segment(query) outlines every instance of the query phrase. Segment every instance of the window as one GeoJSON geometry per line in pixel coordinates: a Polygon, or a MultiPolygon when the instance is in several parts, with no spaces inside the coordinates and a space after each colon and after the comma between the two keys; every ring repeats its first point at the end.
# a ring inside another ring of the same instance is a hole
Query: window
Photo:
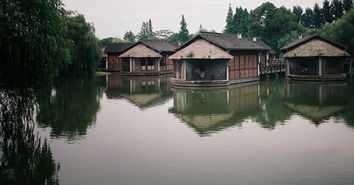
{"type": "Polygon", "coordinates": [[[141,59],[141,70],[155,70],[154,59],[150,59],[151,58],[147,59],[141,59]]]}

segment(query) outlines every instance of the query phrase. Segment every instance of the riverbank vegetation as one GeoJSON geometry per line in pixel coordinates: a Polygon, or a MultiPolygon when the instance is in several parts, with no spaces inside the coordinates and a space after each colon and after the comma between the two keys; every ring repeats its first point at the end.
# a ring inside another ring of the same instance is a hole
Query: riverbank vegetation
{"type": "Polygon", "coordinates": [[[67,74],[92,73],[96,64],[100,57],[100,51],[97,43],[98,39],[94,36],[94,28],[91,23],[87,23],[83,15],[78,13],[65,10],[60,0],[25,0],[16,1],[8,0],[2,0],[0,4],[0,73],[10,81],[18,81],[23,80],[31,83],[36,82],[40,79],[47,79],[49,81],[60,74],[67,74]]]}

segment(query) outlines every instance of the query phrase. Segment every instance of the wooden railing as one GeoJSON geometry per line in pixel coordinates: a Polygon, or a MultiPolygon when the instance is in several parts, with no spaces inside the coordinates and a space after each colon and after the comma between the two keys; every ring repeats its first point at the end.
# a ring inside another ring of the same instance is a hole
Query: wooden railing
{"type": "Polygon", "coordinates": [[[282,73],[286,71],[286,65],[284,60],[280,59],[276,59],[276,60],[266,62],[268,63],[266,64],[259,64],[260,66],[260,74],[269,74],[282,73]]]}

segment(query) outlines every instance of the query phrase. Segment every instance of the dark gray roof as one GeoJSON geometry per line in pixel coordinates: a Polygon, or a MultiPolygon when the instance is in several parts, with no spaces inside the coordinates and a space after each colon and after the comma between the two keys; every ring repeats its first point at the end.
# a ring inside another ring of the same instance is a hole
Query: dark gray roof
{"type": "Polygon", "coordinates": [[[122,53],[137,43],[131,42],[122,42],[120,43],[112,43],[108,44],[105,48],[105,53],[122,53]]]}
{"type": "Polygon", "coordinates": [[[261,40],[259,39],[253,42],[253,38],[238,38],[236,34],[230,34],[210,33],[201,33],[180,47],[179,49],[181,49],[198,39],[202,38],[208,41],[213,44],[218,46],[226,50],[271,50],[271,48],[261,40]]]}
{"type": "Polygon", "coordinates": [[[303,44],[309,41],[314,39],[318,39],[329,43],[343,50],[346,50],[346,47],[344,46],[329,40],[324,38],[320,36],[316,33],[314,34],[312,34],[305,36],[302,38],[293,42],[282,48],[281,47],[281,51],[286,52],[295,48],[298,46],[303,44]]]}
{"type": "Polygon", "coordinates": [[[141,40],[143,41],[139,41],[137,44],[141,43],[154,50],[160,53],[161,52],[174,52],[176,48],[175,46],[169,43],[164,41],[154,40],[141,40]]]}

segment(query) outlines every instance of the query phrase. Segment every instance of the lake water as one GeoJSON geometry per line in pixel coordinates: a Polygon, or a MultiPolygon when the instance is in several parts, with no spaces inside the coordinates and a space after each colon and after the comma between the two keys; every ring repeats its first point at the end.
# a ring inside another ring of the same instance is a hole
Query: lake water
{"type": "MultiPolygon", "coordinates": [[[[350,81],[343,83],[310,83],[290,82],[285,79],[271,79],[242,85],[211,89],[172,89],[169,76],[155,77],[124,77],[117,75],[110,75],[95,78],[70,78],[56,80],[54,88],[45,95],[37,95],[35,99],[36,107],[33,112],[36,127],[34,132],[47,139],[54,162],[61,165],[57,172],[60,185],[114,185],[118,184],[127,185],[229,185],[233,184],[252,185],[263,185],[267,184],[278,185],[327,185],[354,185],[354,82],[350,81]]],[[[12,176],[8,169],[5,174],[12,176]]],[[[0,156],[6,156],[2,150],[0,156]]]]}

